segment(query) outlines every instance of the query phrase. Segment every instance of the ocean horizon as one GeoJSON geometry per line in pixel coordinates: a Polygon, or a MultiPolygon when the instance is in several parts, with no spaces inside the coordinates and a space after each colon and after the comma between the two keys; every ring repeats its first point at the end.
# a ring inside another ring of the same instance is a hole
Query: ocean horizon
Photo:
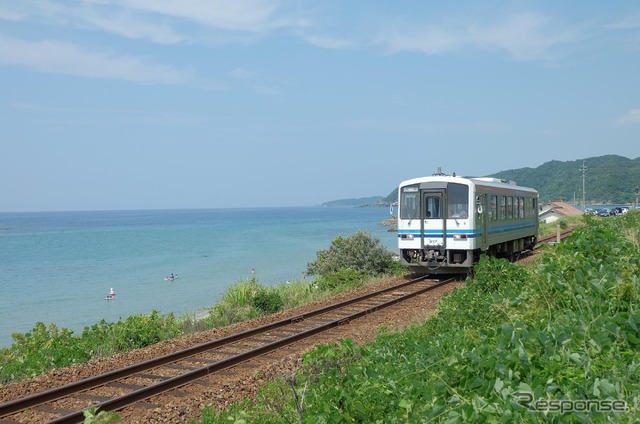
{"type": "Polygon", "coordinates": [[[0,212],[0,272],[4,280],[0,304],[0,347],[12,345],[12,333],[27,333],[39,322],[73,330],[78,335],[83,328],[104,320],[114,322],[131,315],[147,314],[154,310],[164,314],[171,312],[178,315],[195,314],[215,304],[229,285],[255,277],[263,284],[272,285],[303,279],[308,262],[314,260],[318,250],[328,248],[334,238],[364,231],[379,239],[382,245],[395,253],[397,236],[380,223],[389,217],[389,209],[382,207],[310,207],[280,207],[201,209],[83,211],[29,212],[0,212]],[[105,300],[111,288],[116,293],[112,300],[105,300]],[[178,276],[173,281],[164,279],[172,274],[178,276]]]}

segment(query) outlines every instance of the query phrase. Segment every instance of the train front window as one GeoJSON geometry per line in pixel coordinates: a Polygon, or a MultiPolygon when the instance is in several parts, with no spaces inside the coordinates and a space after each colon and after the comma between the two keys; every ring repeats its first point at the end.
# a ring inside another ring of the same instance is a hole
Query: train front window
{"type": "Polygon", "coordinates": [[[419,216],[419,188],[416,186],[408,186],[402,188],[401,192],[400,207],[400,219],[417,219],[419,216]]]}
{"type": "Polygon", "coordinates": [[[468,201],[469,193],[469,189],[467,185],[453,183],[448,184],[448,217],[451,218],[466,219],[469,215],[469,206],[468,201]]]}

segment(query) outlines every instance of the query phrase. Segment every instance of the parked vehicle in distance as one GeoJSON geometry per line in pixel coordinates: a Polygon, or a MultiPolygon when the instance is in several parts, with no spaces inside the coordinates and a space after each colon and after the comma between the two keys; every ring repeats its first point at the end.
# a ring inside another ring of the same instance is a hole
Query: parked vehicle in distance
{"type": "Polygon", "coordinates": [[[616,207],[612,209],[611,208],[610,214],[615,216],[622,215],[628,212],[629,208],[625,207],[616,207]]]}

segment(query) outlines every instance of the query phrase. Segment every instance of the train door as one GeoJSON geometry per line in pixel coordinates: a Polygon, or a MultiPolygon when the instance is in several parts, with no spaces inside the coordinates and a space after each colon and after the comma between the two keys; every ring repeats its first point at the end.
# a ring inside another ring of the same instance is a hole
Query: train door
{"type": "Polygon", "coordinates": [[[422,211],[421,228],[422,237],[421,246],[422,249],[437,249],[443,252],[446,248],[446,213],[445,190],[435,190],[431,189],[422,191],[421,196],[422,211]]]}
{"type": "Polygon", "coordinates": [[[488,198],[487,194],[482,194],[476,197],[476,228],[481,229],[481,238],[480,236],[481,243],[480,248],[485,249],[487,248],[488,238],[488,217],[487,215],[489,211],[488,198]]]}

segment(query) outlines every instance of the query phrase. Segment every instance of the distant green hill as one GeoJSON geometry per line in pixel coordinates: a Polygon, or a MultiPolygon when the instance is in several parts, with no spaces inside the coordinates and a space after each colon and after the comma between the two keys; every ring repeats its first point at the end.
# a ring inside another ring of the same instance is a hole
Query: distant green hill
{"type": "Polygon", "coordinates": [[[541,201],[556,200],[574,201],[581,202],[582,198],[582,174],[581,169],[583,162],[586,167],[585,178],[585,198],[587,204],[626,204],[635,202],[636,192],[640,186],[640,158],[632,159],[615,155],[608,155],[564,162],[558,161],[550,161],[536,168],[523,168],[503,171],[490,176],[515,181],[520,185],[534,188],[539,191],[541,201]]]}
{"type": "Polygon", "coordinates": [[[383,200],[383,196],[373,196],[371,197],[367,197],[355,199],[344,199],[332,201],[321,204],[321,206],[333,207],[340,206],[365,206],[374,205],[383,200]]]}
{"type": "MultiPolygon", "coordinates": [[[[539,191],[541,203],[550,200],[561,200],[581,203],[582,197],[582,177],[581,166],[586,165],[585,180],[585,198],[587,204],[626,204],[635,203],[636,193],[640,188],[640,158],[632,159],[616,155],[607,155],[572,161],[553,161],[547,162],[535,168],[523,168],[504,171],[487,176],[515,181],[519,185],[533,188],[539,191]]],[[[386,205],[396,202],[398,189],[396,187],[389,195],[368,204],[386,205]]],[[[352,199],[356,204],[364,199],[352,199]]],[[[340,200],[345,204],[350,200],[340,200]]],[[[360,206],[364,204],[360,203],[355,205],[360,206]]]]}

